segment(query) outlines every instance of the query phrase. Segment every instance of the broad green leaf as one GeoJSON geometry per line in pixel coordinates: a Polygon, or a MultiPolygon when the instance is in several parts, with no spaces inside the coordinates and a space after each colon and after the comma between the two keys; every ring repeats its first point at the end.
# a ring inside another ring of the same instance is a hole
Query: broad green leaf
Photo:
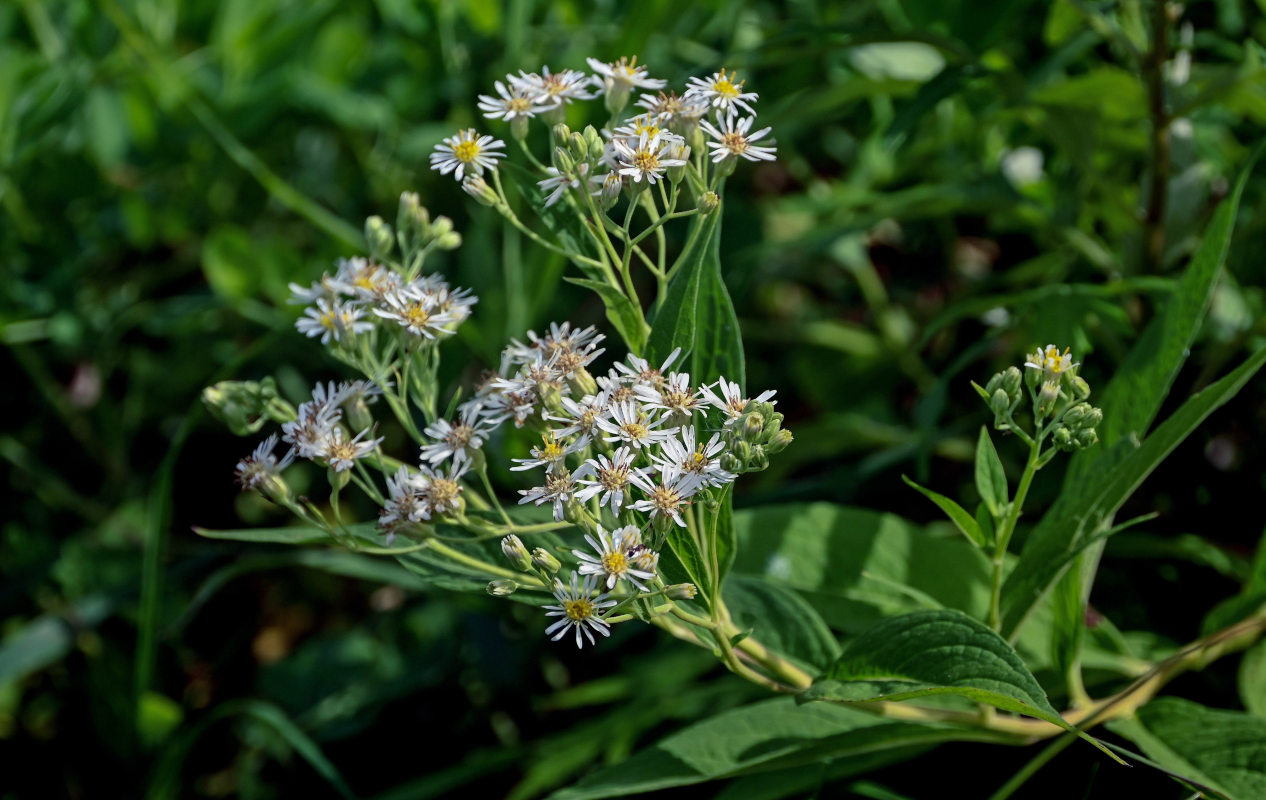
{"type": "Polygon", "coordinates": [[[1266,348],[1262,348],[1226,376],[1192,397],[1100,481],[1094,492],[1080,498],[1077,503],[1065,500],[1047,514],[1030,535],[1016,567],[1004,584],[1002,602],[1004,635],[1013,640],[1020,625],[1072,561],[1089,545],[1107,534],[1103,526],[1147,477],[1208,415],[1231,399],[1266,362],[1266,348]]]}
{"type": "MultiPolygon", "coordinates": [[[[978,522],[954,500],[921,486],[906,476],[902,475],[903,481],[933,502],[946,513],[957,529],[975,545],[982,548],[987,547],[987,539],[978,522]]],[[[996,515],[997,511],[990,511],[996,515]]]]}
{"type": "MultiPolygon", "coordinates": [[[[823,700],[839,702],[897,701],[937,695],[951,695],[1033,717],[1075,731],[1060,715],[1014,649],[994,631],[964,613],[949,609],[916,612],[886,620],[850,642],[826,675],[800,696],[805,701],[823,700]]],[[[1077,734],[1108,754],[1112,754],[1087,734],[1077,734]]]]}
{"type": "Polygon", "coordinates": [[[665,540],[686,571],[691,582],[695,583],[701,594],[710,601],[714,595],[712,583],[709,579],[710,571],[704,556],[689,529],[670,525],[665,540]]]}
{"type": "Polygon", "coordinates": [[[1266,719],[1241,712],[1211,709],[1191,701],[1163,696],[1138,709],[1134,718],[1114,721],[1107,725],[1112,731],[1131,740],[1148,756],[1164,768],[1180,775],[1228,800],[1255,800],[1266,796],[1266,719]]]}
{"type": "Polygon", "coordinates": [[[662,301],[655,307],[651,330],[647,341],[646,358],[652,362],[662,362],[675,348],[680,348],[683,356],[689,356],[694,344],[697,305],[700,277],[704,270],[703,264],[714,236],[719,236],[719,212],[697,217],[687,245],[673,265],[667,291],[662,301]]]}
{"type": "Polygon", "coordinates": [[[1243,654],[1238,673],[1238,685],[1240,697],[1246,709],[1256,716],[1266,718],[1266,640],[1260,640],[1243,654]]]}
{"type": "Polygon", "coordinates": [[[894,722],[864,711],[823,703],[800,706],[791,698],[775,698],[716,715],[673,734],[619,764],[601,770],[550,796],[550,800],[596,800],[701,783],[722,778],[832,761],[843,770],[838,777],[869,771],[887,763],[912,757],[928,745],[953,740],[1004,741],[1001,737],[984,732],[956,729],[941,725],[894,722]],[[839,762],[848,761],[853,768],[846,768],[839,762]]]}
{"type": "Polygon", "coordinates": [[[583,278],[575,278],[565,275],[564,280],[589,289],[597,294],[603,301],[608,319],[634,354],[640,354],[644,336],[642,315],[625,293],[605,282],[583,278]]]}
{"type": "Polygon", "coordinates": [[[768,647],[818,671],[826,669],[839,654],[839,647],[835,637],[815,609],[794,591],[756,578],[736,575],[724,583],[723,592],[726,605],[740,630],[752,629],[752,635],[768,647]]]}
{"type": "Polygon", "coordinates": [[[981,426],[975,458],[975,482],[981,498],[996,519],[1003,516],[1009,501],[1007,482],[1005,471],[986,427],[981,426]]]}

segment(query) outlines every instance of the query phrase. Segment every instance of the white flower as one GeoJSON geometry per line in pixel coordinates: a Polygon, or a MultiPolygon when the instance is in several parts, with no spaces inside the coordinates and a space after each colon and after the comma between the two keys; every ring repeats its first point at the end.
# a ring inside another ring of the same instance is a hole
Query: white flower
{"type": "Polygon", "coordinates": [[[605,412],[607,405],[606,393],[597,395],[586,395],[579,401],[566,397],[560,397],[559,401],[568,416],[555,416],[547,413],[544,419],[566,423],[565,427],[555,430],[556,435],[563,437],[579,434],[590,437],[594,434],[598,418],[605,412]]]}
{"type": "Polygon", "coordinates": [[[654,484],[644,475],[631,476],[632,481],[646,494],[646,498],[631,505],[634,510],[648,512],[652,518],[661,517],[671,518],[679,527],[686,527],[681,515],[682,508],[687,505],[689,498],[697,492],[701,485],[698,476],[692,473],[686,473],[674,464],[661,465],[659,484],[654,484]]]}
{"type": "Polygon", "coordinates": [[[481,448],[490,427],[486,420],[480,419],[481,404],[470,404],[463,406],[456,421],[452,423],[444,419],[440,419],[425,428],[424,433],[436,442],[421,447],[421,459],[428,462],[433,466],[448,459],[459,460],[471,460],[474,453],[481,448]]]}
{"type": "Polygon", "coordinates": [[[596,382],[606,399],[606,407],[625,402],[636,400],[636,397],[633,386],[629,384],[629,379],[613,368],[604,376],[597,376],[596,382]]]}
{"type": "Polygon", "coordinates": [[[370,331],[373,327],[371,322],[360,320],[364,313],[362,309],[347,302],[318,299],[315,306],[306,308],[303,316],[296,321],[296,328],[309,337],[321,336],[321,344],[327,344],[332,340],[339,342],[353,335],[370,331]]]}
{"type": "MultiPolygon", "coordinates": [[[[722,411],[727,417],[725,424],[728,427],[734,424],[742,415],[745,408],[750,401],[742,396],[742,391],[736,382],[729,382],[722,376],[719,380],[717,385],[720,391],[720,396],[712,391],[711,387],[706,386],[701,389],[706,401],[714,407],[722,411]]],[[[766,390],[753,400],[759,403],[768,402],[777,403],[771,400],[776,394],[776,390],[766,390]]]]}
{"type": "Polygon", "coordinates": [[[379,317],[394,321],[411,334],[429,339],[436,339],[438,335],[446,335],[452,333],[451,327],[457,320],[454,314],[440,309],[435,294],[411,288],[388,292],[382,299],[382,307],[374,307],[373,312],[379,317]]]}
{"type": "Polygon", "coordinates": [[[293,448],[287,451],[279,462],[272,453],[278,442],[278,435],[271,434],[248,456],[239,461],[236,468],[236,477],[243,490],[260,489],[294,461],[295,453],[293,448]]]}
{"type": "Polygon", "coordinates": [[[635,395],[645,408],[665,410],[666,416],[675,417],[679,420],[688,421],[694,411],[701,408],[704,404],[703,396],[690,383],[690,374],[673,372],[666,379],[662,379],[659,386],[640,383],[634,386],[635,395]]]}
{"type": "MultiPolygon", "coordinates": [[[[337,389],[340,404],[346,403],[351,404],[362,402],[367,405],[376,403],[378,397],[382,395],[383,390],[379,385],[372,381],[358,379],[350,382],[340,382],[337,389]]],[[[387,387],[391,387],[391,382],[387,381],[387,387]]]]}
{"type": "Polygon", "coordinates": [[[714,108],[730,116],[736,115],[740,107],[750,114],[756,114],[749,102],[757,100],[758,96],[755,92],[742,92],[745,81],[734,82],[735,73],[726,74],[726,70],[722,69],[708,78],[689,78],[686,98],[695,98],[706,101],[714,108]]]}
{"type": "Polygon", "coordinates": [[[480,135],[473,129],[464,129],[435,147],[436,151],[430,155],[431,168],[445,175],[455,171],[455,178],[459,183],[466,173],[482,174],[484,169],[496,169],[496,159],[504,157],[505,153],[495,152],[504,147],[504,142],[489,135],[480,135]]]}
{"type": "Polygon", "coordinates": [[[606,589],[613,589],[619,580],[625,579],[642,592],[650,591],[641,581],[652,581],[656,577],[654,572],[641,569],[632,560],[630,551],[640,547],[640,534],[637,526],[628,526],[607,532],[599,525],[597,541],[587,533],[585,539],[597,555],[578,550],[571,551],[579,559],[578,572],[582,575],[606,576],[606,589]],[[630,531],[636,538],[631,546],[626,538],[630,531]]]}
{"type": "Polygon", "coordinates": [[[389,544],[394,538],[396,529],[421,517],[422,496],[413,483],[413,477],[406,465],[401,465],[395,474],[387,479],[388,499],[379,512],[379,526],[387,532],[389,544]]]}
{"type": "Polygon", "coordinates": [[[635,55],[631,60],[627,57],[621,57],[618,62],[605,63],[593,57],[587,58],[588,65],[595,72],[594,83],[604,88],[608,92],[635,88],[652,89],[661,89],[667,84],[666,80],[648,78],[646,65],[637,65],[635,55]]]}
{"type": "Polygon", "coordinates": [[[566,456],[581,450],[588,445],[588,438],[583,436],[571,443],[559,442],[553,431],[547,431],[542,437],[542,447],[531,447],[531,458],[523,459],[517,458],[511,459],[519,465],[509,468],[513,471],[521,471],[544,466],[548,472],[553,472],[564,468],[566,456]]]}
{"type": "Polygon", "coordinates": [[[484,95],[478,95],[478,108],[488,118],[510,121],[516,118],[531,118],[546,109],[531,97],[522,87],[514,85],[512,76],[506,76],[511,82],[511,89],[499,80],[494,83],[494,87],[499,97],[484,95]]]}
{"type": "Polygon", "coordinates": [[[547,472],[544,485],[527,490],[520,490],[520,494],[525,495],[520,499],[519,504],[532,502],[539,506],[548,501],[553,503],[553,520],[558,522],[563,520],[564,505],[571,500],[576,487],[573,477],[564,467],[552,472],[547,472]]]}
{"type": "Polygon", "coordinates": [[[622,403],[614,404],[609,409],[610,418],[600,418],[596,420],[597,426],[608,435],[602,438],[609,443],[621,442],[635,448],[641,448],[663,440],[671,435],[667,430],[658,430],[662,420],[650,421],[646,413],[635,402],[627,401],[622,403]]]}
{"type": "Polygon", "coordinates": [[[1047,380],[1058,380],[1062,374],[1080,366],[1080,362],[1073,363],[1070,348],[1065,348],[1062,354],[1056,345],[1048,344],[1047,346],[1028,356],[1029,360],[1025,362],[1024,367],[1042,370],[1047,380]]]}
{"type": "Polygon", "coordinates": [[[776,161],[776,148],[773,144],[761,146],[751,143],[764,138],[772,128],[766,127],[753,133],[748,133],[756,117],[750,116],[740,119],[733,116],[723,117],[718,113],[717,121],[719,128],[705,121],[699,126],[714,140],[708,142],[711,158],[714,163],[720,162],[728,158],[743,158],[750,161],[776,161]]]}
{"type": "Polygon", "coordinates": [[[601,186],[602,176],[589,175],[590,165],[587,161],[575,164],[575,174],[564,174],[554,167],[547,167],[546,172],[551,176],[537,182],[538,187],[543,191],[550,192],[547,196],[544,204],[546,208],[553,206],[563,197],[569,188],[581,191],[587,191],[586,187],[601,186]]]}
{"type": "Polygon", "coordinates": [[[652,136],[643,131],[636,142],[612,139],[611,144],[618,162],[618,173],[632,178],[633,182],[639,182],[644,178],[652,185],[662,178],[665,169],[685,165],[685,160],[672,157],[676,154],[670,151],[671,147],[678,143],[676,139],[662,133],[652,136]]]}
{"type": "Polygon", "coordinates": [[[411,488],[418,494],[421,501],[414,511],[413,520],[429,520],[434,516],[439,516],[449,512],[460,510],[462,487],[459,482],[460,478],[469,468],[469,462],[459,459],[449,463],[448,472],[424,466],[409,478],[411,488]]]}
{"type": "Polygon", "coordinates": [[[640,476],[647,470],[632,468],[635,457],[634,451],[628,446],[621,446],[609,457],[605,454],[600,454],[586,461],[577,468],[574,476],[583,487],[576,492],[577,499],[584,502],[600,494],[599,507],[609,506],[612,513],[618,515],[623,504],[634,473],[640,476]]]}
{"type": "Polygon", "coordinates": [[[627,360],[629,364],[617,363],[613,367],[628,380],[636,385],[642,385],[652,387],[657,389],[663,386],[664,382],[663,372],[669,369],[680,354],[682,348],[678,347],[673,350],[659,368],[653,368],[646,359],[629,353],[627,360]]]}
{"type": "Polygon", "coordinates": [[[651,113],[647,113],[631,118],[613,131],[613,138],[619,138],[631,146],[638,142],[643,134],[651,138],[662,137],[666,143],[683,143],[683,138],[665,129],[667,124],[657,115],[651,113]]]}
{"type": "Polygon", "coordinates": [[[336,284],[336,280],[326,272],[319,281],[312,284],[307,288],[291,281],[288,286],[291,292],[291,297],[287,299],[287,304],[302,305],[307,305],[315,303],[319,300],[324,300],[328,302],[333,302],[339,299],[340,289],[336,284]]]}
{"type": "Polygon", "coordinates": [[[363,458],[373,452],[383,440],[382,438],[361,441],[370,430],[365,429],[349,440],[342,427],[334,427],[326,437],[320,442],[314,457],[326,461],[337,473],[351,469],[357,459],[363,458]]]}
{"type": "Polygon", "coordinates": [[[667,126],[675,132],[684,135],[684,131],[692,130],[709,108],[708,102],[699,98],[687,96],[680,96],[675,93],[660,92],[656,95],[643,94],[636,104],[658,118],[660,123],[667,126]]]}
{"type": "Polygon", "coordinates": [[[701,486],[720,486],[735,480],[737,476],[733,473],[723,470],[719,465],[718,456],[726,449],[718,434],[714,433],[706,444],[697,443],[696,438],[697,434],[694,425],[684,425],[679,430],[680,438],[672,437],[661,442],[661,454],[651,457],[661,469],[671,466],[679,468],[684,475],[696,475],[701,486]]]}
{"type": "Polygon", "coordinates": [[[524,92],[540,105],[547,107],[556,107],[562,103],[570,103],[573,99],[586,100],[592,99],[593,95],[585,88],[589,82],[589,78],[583,73],[577,70],[564,70],[558,73],[551,73],[548,66],[544,66],[540,74],[521,71],[519,77],[507,76],[514,88],[524,92]]]}
{"type": "Polygon", "coordinates": [[[596,576],[587,576],[581,584],[578,573],[573,572],[569,586],[556,579],[553,594],[560,604],[544,606],[547,617],[562,617],[547,627],[546,634],[555,642],[567,634],[569,628],[574,628],[577,648],[583,648],[582,632],[591,645],[595,644],[593,630],[605,637],[610,635],[609,625],[598,616],[602,610],[615,605],[616,601],[608,599],[609,595],[605,593],[595,596],[597,585],[596,576]]]}
{"type": "Polygon", "coordinates": [[[402,284],[400,276],[392,270],[362,257],[356,257],[349,259],[339,259],[338,268],[333,284],[343,293],[366,301],[379,301],[387,292],[400,288],[402,284]]]}
{"type": "Polygon", "coordinates": [[[327,397],[325,388],[318,383],[313,400],[301,404],[297,410],[297,419],[282,424],[282,440],[293,445],[298,456],[310,459],[316,457],[326,441],[331,435],[335,425],[342,417],[342,413],[338,406],[342,399],[334,391],[331,383],[331,397],[327,397]]]}

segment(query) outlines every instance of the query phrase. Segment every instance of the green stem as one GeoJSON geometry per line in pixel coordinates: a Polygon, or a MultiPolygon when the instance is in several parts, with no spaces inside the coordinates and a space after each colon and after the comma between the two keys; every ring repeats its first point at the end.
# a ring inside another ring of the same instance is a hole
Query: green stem
{"type": "Polygon", "coordinates": [[[1003,568],[1009,542],[1012,536],[1034,476],[1039,468],[1041,434],[1031,442],[1029,458],[1007,515],[998,530],[993,558],[993,568],[989,614],[990,625],[996,632],[1001,630],[1000,602],[1003,578],[1003,568]]]}

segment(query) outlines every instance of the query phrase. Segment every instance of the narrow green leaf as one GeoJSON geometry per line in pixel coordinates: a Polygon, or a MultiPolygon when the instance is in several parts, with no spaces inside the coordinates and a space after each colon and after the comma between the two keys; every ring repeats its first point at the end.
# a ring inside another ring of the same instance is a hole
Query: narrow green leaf
{"type": "Polygon", "coordinates": [[[982,548],[986,546],[987,542],[986,537],[975,519],[955,501],[931,490],[924,488],[906,476],[902,474],[903,481],[929,499],[944,511],[958,529],[962,533],[975,545],[982,548]]]}
{"type": "Polygon", "coordinates": [[[685,569],[689,577],[709,603],[714,596],[714,588],[709,578],[709,570],[705,559],[689,529],[673,525],[665,536],[667,544],[685,569]]]}
{"type": "Polygon", "coordinates": [[[294,526],[271,528],[220,530],[207,529],[195,526],[192,531],[206,538],[249,542],[254,543],[273,543],[298,545],[333,543],[329,533],[313,526],[294,526]]]}
{"type": "Polygon", "coordinates": [[[1211,709],[1190,701],[1163,696],[1138,709],[1135,718],[1115,721],[1107,725],[1113,732],[1130,739],[1160,766],[1210,790],[1226,800],[1255,800],[1266,796],[1266,719],[1241,712],[1211,709]]]}
{"type": "Polygon", "coordinates": [[[825,700],[843,703],[902,700],[935,695],[953,695],[1040,719],[1074,732],[1116,760],[1121,760],[1095,740],[1067,723],[1051,704],[1044,691],[1011,646],[991,629],[960,611],[946,609],[917,612],[886,620],[850,642],[825,677],[800,696],[804,701],[825,700]]]}
{"type": "Polygon", "coordinates": [[[605,282],[584,278],[564,277],[567,282],[587,288],[599,295],[604,304],[608,319],[634,354],[640,354],[643,348],[644,332],[642,315],[625,293],[605,282]]]}
{"type": "Polygon", "coordinates": [[[717,233],[719,214],[714,213],[695,218],[697,229],[691,232],[688,247],[681,253],[673,267],[666,294],[655,309],[647,342],[646,357],[650,362],[662,362],[675,348],[680,348],[683,356],[689,356],[694,346],[697,303],[702,266],[713,237],[717,233]]]}
{"type": "Polygon", "coordinates": [[[981,425],[975,459],[975,482],[983,502],[987,505],[992,515],[996,520],[1004,515],[1009,499],[1006,476],[1002,464],[986,427],[981,425]]]}
{"type": "Polygon", "coordinates": [[[1238,686],[1240,697],[1246,709],[1251,713],[1259,717],[1266,718],[1266,639],[1256,643],[1243,654],[1238,673],[1238,686]]]}
{"type": "Polygon", "coordinates": [[[1002,591],[1003,634],[1013,641],[1017,629],[1074,558],[1090,544],[1104,537],[1103,526],[1160,463],[1210,414],[1231,399],[1266,362],[1266,348],[1262,348],[1226,376],[1190,398],[1137,448],[1123,442],[1132,451],[1099,482],[1094,492],[1084,496],[1076,503],[1064,500],[1049,512],[1029,536],[1016,567],[1008,577],[1002,591]]]}
{"type": "Polygon", "coordinates": [[[975,516],[975,520],[979,528],[986,543],[986,548],[992,548],[995,542],[995,531],[993,518],[989,511],[988,507],[982,502],[977,505],[975,516]]]}
{"type": "Polygon", "coordinates": [[[826,669],[839,654],[839,646],[835,637],[816,610],[794,591],[757,578],[735,575],[724,583],[723,592],[726,605],[740,629],[749,629],[764,645],[818,671],[826,669]]]}

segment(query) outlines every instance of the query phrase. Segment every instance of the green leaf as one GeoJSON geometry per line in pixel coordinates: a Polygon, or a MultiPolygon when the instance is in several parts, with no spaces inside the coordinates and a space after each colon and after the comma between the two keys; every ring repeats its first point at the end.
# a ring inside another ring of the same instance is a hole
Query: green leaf
{"type": "Polygon", "coordinates": [[[715,715],[675,733],[621,763],[589,775],[571,787],[550,795],[550,800],[596,800],[695,784],[741,774],[750,774],[830,761],[842,771],[837,776],[867,772],[884,764],[910,758],[931,744],[952,740],[1005,741],[995,734],[933,724],[895,722],[864,711],[828,704],[797,705],[792,698],[775,698],[715,715]]]}
{"type": "MultiPolygon", "coordinates": [[[[980,526],[974,518],[954,500],[921,486],[906,476],[902,474],[903,481],[929,499],[945,512],[957,529],[975,545],[982,548],[987,547],[987,540],[980,526]]],[[[998,513],[991,508],[992,513],[998,513]]]]}
{"type": "Polygon", "coordinates": [[[940,695],[951,695],[1044,720],[1077,734],[1117,760],[1103,745],[1065,722],[1013,648],[994,631],[964,613],[948,609],[915,612],[881,622],[848,644],[841,656],[822,679],[801,695],[805,701],[824,700],[844,703],[901,700],[940,695]]]}
{"type": "Polygon", "coordinates": [[[1009,501],[1007,482],[1005,471],[986,427],[981,426],[975,457],[975,483],[982,499],[995,519],[1003,516],[1009,501]]]}
{"type": "MultiPolygon", "coordinates": [[[[325,530],[309,525],[283,527],[224,530],[213,530],[194,526],[194,532],[206,538],[260,543],[272,543],[296,545],[321,544],[333,544],[334,540],[325,530]]],[[[368,536],[373,530],[373,522],[350,527],[357,536],[368,536]]]]}
{"type": "Polygon", "coordinates": [[[666,535],[666,541],[673,553],[685,569],[689,577],[710,604],[714,595],[714,588],[709,578],[708,563],[689,529],[671,525],[666,535]]]}
{"type": "Polygon", "coordinates": [[[1266,796],[1266,719],[1239,712],[1213,709],[1179,698],[1163,697],[1152,701],[1138,710],[1134,718],[1114,721],[1108,724],[1110,730],[1131,740],[1164,769],[1169,770],[1227,800],[1255,800],[1266,796]]]}
{"type": "Polygon", "coordinates": [[[1004,584],[1002,596],[1003,632],[1011,641],[1025,619],[1067,567],[1088,545],[1106,536],[1103,526],[1147,477],[1208,415],[1231,399],[1266,362],[1266,348],[1262,348],[1226,376],[1193,396],[1101,480],[1094,492],[1082,497],[1076,504],[1063,500],[1045,516],[1028,538],[1018,563],[1004,584]]]}
{"type": "Polygon", "coordinates": [[[1266,639],[1256,643],[1246,651],[1242,658],[1238,673],[1238,687],[1240,697],[1246,709],[1256,716],[1266,718],[1266,639]]]}
{"type": "Polygon", "coordinates": [[[644,336],[642,315],[626,294],[608,283],[590,279],[565,276],[566,281],[589,289],[599,295],[604,304],[608,319],[634,354],[641,353],[644,336]]]}
{"type": "Polygon", "coordinates": [[[756,578],[736,575],[724,583],[723,592],[726,605],[739,629],[749,629],[766,646],[818,671],[826,669],[839,654],[839,647],[835,637],[815,609],[794,591],[756,578]]]}
{"type": "Polygon", "coordinates": [[[646,358],[653,363],[659,364],[676,348],[681,348],[682,354],[680,361],[697,382],[710,382],[722,376],[745,387],[745,367],[742,341],[736,314],[722,278],[719,252],[720,214],[715,212],[698,218],[687,247],[672,268],[667,293],[655,311],[646,348],[646,358]]]}

